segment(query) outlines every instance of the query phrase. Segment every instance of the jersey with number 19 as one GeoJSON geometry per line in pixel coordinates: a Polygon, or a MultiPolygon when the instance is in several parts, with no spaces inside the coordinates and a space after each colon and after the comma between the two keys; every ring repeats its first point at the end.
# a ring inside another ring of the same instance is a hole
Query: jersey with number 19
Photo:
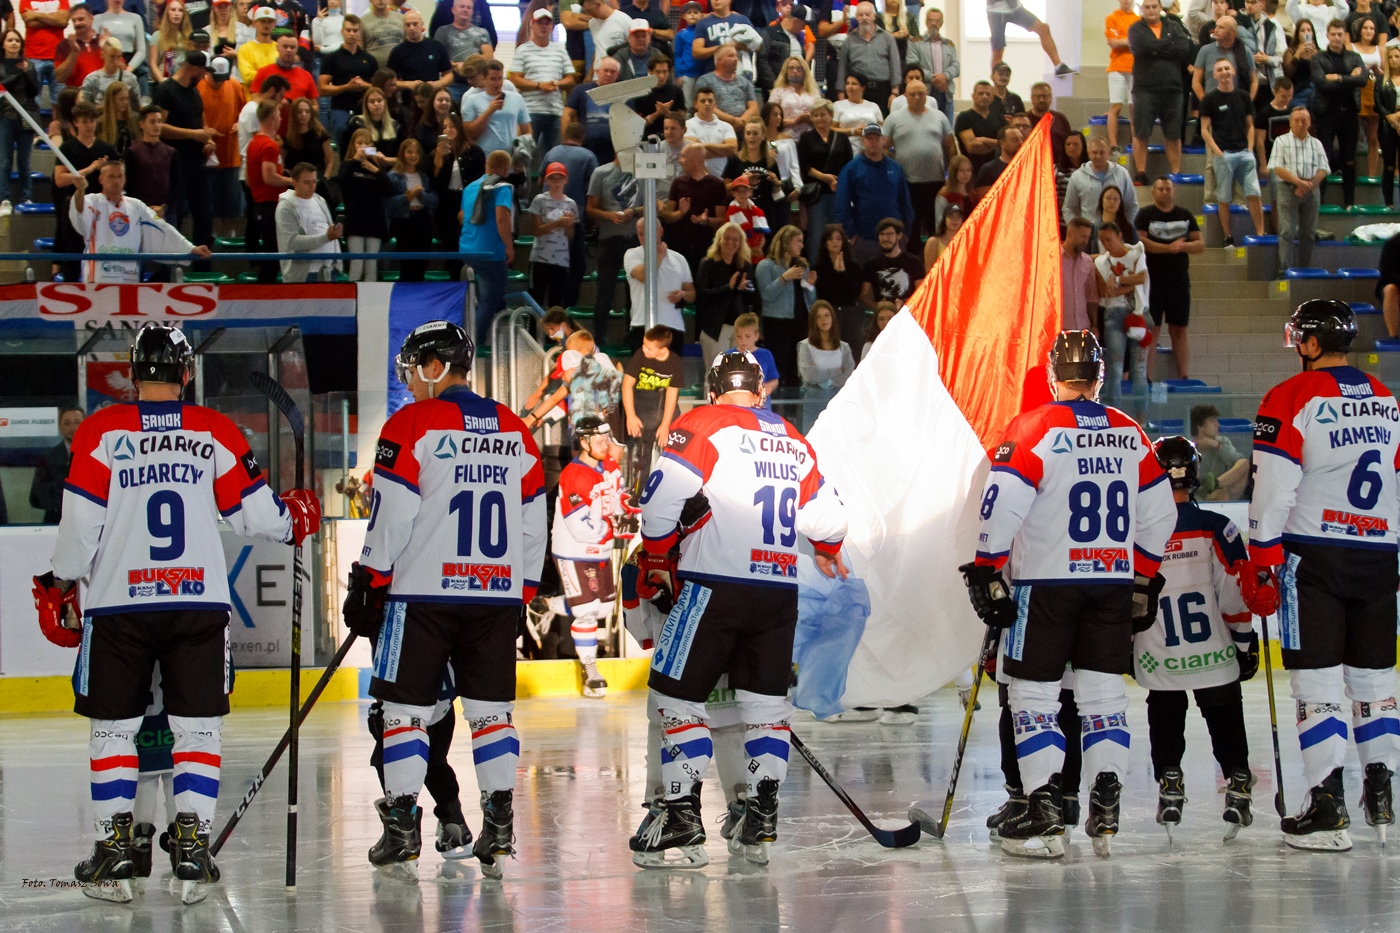
{"type": "Polygon", "coordinates": [[[384,425],[377,445],[370,519],[360,564],[385,575],[392,573],[390,596],[401,601],[499,605],[526,602],[534,597],[546,553],[546,512],[544,475],[539,451],[529,430],[514,413],[494,400],[482,398],[463,386],[451,386],[434,398],[410,404],[393,415],[384,425]]]}
{"type": "Polygon", "coordinates": [[[1008,427],[1004,441],[991,452],[992,466],[981,500],[981,527],[976,562],[1006,568],[1013,584],[1132,584],[1135,573],[1151,576],[1157,573],[1163,549],[1176,523],[1176,512],[1168,481],[1144,432],[1130,417],[1118,410],[1087,401],[1049,403],[1019,416],[1008,427]]]}

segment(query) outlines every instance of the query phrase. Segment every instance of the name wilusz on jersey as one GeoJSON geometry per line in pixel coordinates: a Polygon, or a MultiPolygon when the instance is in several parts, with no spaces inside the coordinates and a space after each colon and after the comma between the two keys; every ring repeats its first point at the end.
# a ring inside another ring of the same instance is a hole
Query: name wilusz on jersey
{"type": "Polygon", "coordinates": [[[205,592],[205,569],[200,567],[160,567],[128,570],[129,597],[174,596],[202,596],[205,592]]]}
{"type": "Polygon", "coordinates": [[[442,589],[447,590],[464,590],[482,592],[509,592],[512,587],[511,567],[507,565],[451,562],[442,563],[442,589]]]}

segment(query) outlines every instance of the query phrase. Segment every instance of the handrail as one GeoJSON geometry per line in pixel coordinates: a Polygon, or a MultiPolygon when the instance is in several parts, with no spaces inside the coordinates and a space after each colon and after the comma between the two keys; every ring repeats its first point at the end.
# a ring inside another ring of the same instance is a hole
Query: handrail
{"type": "Polygon", "coordinates": [[[208,259],[189,253],[67,253],[30,251],[21,253],[11,252],[0,253],[0,261],[25,261],[44,260],[65,262],[82,261],[161,262],[168,263],[179,262],[243,261],[253,262],[290,260],[305,262],[350,259],[400,260],[421,261],[425,260],[498,261],[478,254],[438,251],[399,252],[395,251],[323,253],[315,252],[262,253],[254,252],[212,252],[208,259]]]}

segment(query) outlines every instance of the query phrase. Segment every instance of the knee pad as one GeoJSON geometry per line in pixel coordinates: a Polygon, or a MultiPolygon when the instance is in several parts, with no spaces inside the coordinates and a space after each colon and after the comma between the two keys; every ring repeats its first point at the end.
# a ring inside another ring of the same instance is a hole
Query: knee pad
{"type": "Polygon", "coordinates": [[[584,628],[600,625],[602,620],[608,615],[611,605],[598,600],[594,600],[571,608],[572,616],[571,627],[580,627],[584,628]]]}
{"type": "Polygon", "coordinates": [[[784,722],[791,716],[793,709],[785,697],[759,694],[743,690],[735,690],[736,698],[741,718],[744,723],[756,724],[784,722]]]}
{"type": "Polygon", "coordinates": [[[653,703],[663,723],[668,721],[687,722],[707,722],[705,703],[674,698],[653,689],[649,690],[649,703],[653,703]]]}
{"type": "Polygon", "coordinates": [[[1050,711],[1058,709],[1059,703],[1060,683],[1056,681],[1035,681],[1012,678],[1008,688],[1008,704],[1013,711],[1024,710],[1050,711]]]}
{"type": "Polygon", "coordinates": [[[200,746],[208,744],[218,746],[223,717],[189,717],[169,715],[168,718],[175,741],[179,743],[183,740],[193,740],[193,744],[200,746]]]}
{"type": "Polygon", "coordinates": [[[90,737],[93,744],[108,741],[134,741],[134,736],[139,730],[144,717],[135,717],[121,720],[108,720],[94,719],[90,720],[90,737]]]}
{"type": "Polygon", "coordinates": [[[1343,667],[1339,666],[1320,669],[1298,669],[1290,672],[1291,692],[1292,698],[1300,704],[1340,704],[1344,691],[1343,667]]]}
{"type": "Polygon", "coordinates": [[[1343,666],[1343,676],[1345,696],[1355,702],[1373,703],[1396,697],[1396,671],[1390,668],[1372,669],[1343,666]]]}
{"type": "MultiPolygon", "coordinates": [[[[504,720],[508,719],[513,711],[513,702],[471,700],[467,698],[461,698],[461,703],[464,719],[470,723],[475,723],[481,720],[493,717],[498,717],[504,720]]],[[[386,704],[386,715],[388,708],[386,704]]]]}
{"type": "Polygon", "coordinates": [[[1081,715],[1085,717],[1125,712],[1128,704],[1125,684],[1122,675],[1094,671],[1080,670],[1076,671],[1075,694],[1081,715]]]}

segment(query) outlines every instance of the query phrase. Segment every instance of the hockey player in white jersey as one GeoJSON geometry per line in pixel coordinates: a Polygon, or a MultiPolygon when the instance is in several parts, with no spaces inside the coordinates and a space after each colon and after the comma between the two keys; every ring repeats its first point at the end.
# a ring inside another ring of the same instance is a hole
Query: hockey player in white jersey
{"type": "Polygon", "coordinates": [[[152,669],[159,662],[164,703],[173,735],[173,787],[177,816],[162,839],[186,904],[203,899],[220,874],[207,847],[219,787],[221,718],[229,711],[230,667],[228,655],[229,588],[218,522],[221,517],[238,534],[297,544],[319,528],[320,504],[311,490],[294,490],[277,497],[267,485],[241,431],[227,416],[180,400],[191,373],[192,351],[180,330],[152,323],[139,332],[130,354],[139,401],[105,408],[85,420],[74,438],[52,571],[35,578],[35,601],[45,630],[81,616],[81,642],[74,676],[75,712],[91,719],[91,790],[98,833],[92,856],[74,869],[85,894],[112,900],[131,900],[133,807],[139,763],[135,738],[147,710],[152,669]],[[85,606],[79,608],[77,581],[83,581],[85,606]]]}
{"type": "MultiPolygon", "coordinates": [[[[87,177],[80,174],[74,175],[75,195],[70,202],[68,220],[84,239],[84,251],[88,253],[190,253],[193,257],[208,258],[211,254],[207,246],[195,246],[143,202],[124,194],[126,176],[123,162],[118,161],[105,164],[99,173],[100,193],[87,194],[87,177]]],[[[83,263],[82,281],[99,283],[136,283],[141,281],[139,263],[116,260],[90,260],[83,263]]]]}
{"type": "Polygon", "coordinates": [[[353,564],[343,614],[351,631],[376,641],[370,695],[383,702],[383,797],[374,804],[384,827],[382,837],[369,851],[369,860],[389,877],[417,882],[421,812],[416,801],[429,765],[428,731],[445,665],[451,664],[466,721],[471,725],[473,758],[481,796],[484,824],[472,847],[486,877],[501,878],[503,858],[513,854],[513,791],[519,754],[519,738],[513,722],[517,628],[523,605],[534,596],[546,553],[544,474],[537,446],[523,422],[506,407],[469,389],[473,344],[463,328],[445,320],[422,325],[406,337],[396,360],[397,374],[416,399],[387,420],[377,442],[371,514],[360,562],[353,564]]]}
{"type": "Polygon", "coordinates": [[[1251,579],[1244,595],[1254,614],[1267,615],[1277,604],[1283,665],[1289,671],[1305,774],[1310,790],[1299,813],[1282,821],[1285,842],[1295,848],[1341,851],[1352,847],[1342,781],[1349,725],[1342,716],[1343,695],[1351,700],[1351,725],[1364,774],[1361,803],[1365,818],[1384,843],[1386,827],[1394,822],[1391,777],[1400,759],[1400,718],[1396,709],[1397,526],[1400,522],[1396,475],[1400,460],[1400,410],[1393,395],[1379,380],[1348,365],[1347,353],[1357,328],[1349,306],[1339,300],[1314,300],[1298,305],[1285,329],[1286,343],[1297,350],[1304,370],[1266,393],[1256,419],[1253,452],[1254,489],[1250,507],[1250,554],[1254,565],[1268,569],[1251,579]]]}
{"type": "Polygon", "coordinates": [[[1191,690],[1211,737],[1212,750],[1226,781],[1224,811],[1227,841],[1252,822],[1251,790],[1254,780],[1250,771],[1240,682],[1252,678],[1259,666],[1259,642],[1241,594],[1238,576],[1248,565],[1245,543],[1236,525],[1220,513],[1198,507],[1193,496],[1199,485],[1200,458],[1193,443],[1183,436],[1160,438],[1154,446],[1159,462],[1168,475],[1176,505],[1176,523],[1160,568],[1165,581],[1155,624],[1134,632],[1134,679],[1148,689],[1147,714],[1153,771],[1160,788],[1156,819],[1170,835],[1181,820],[1186,798],[1181,764],[1185,749],[1187,690],[1191,690]]]}
{"type": "Polygon", "coordinates": [[[666,796],[655,817],[630,842],[635,862],[643,867],[666,867],[666,850],[681,849],[681,868],[704,864],[705,833],[700,816],[700,786],[714,752],[704,704],[725,672],[745,723],[748,782],[743,819],[729,846],[754,862],[765,863],[776,834],[779,787],[785,775],[790,744],[788,690],[797,613],[798,535],[811,540],[818,570],[828,576],[845,573],[839,553],[846,529],[845,509],[830,485],[824,485],[812,446],[790,424],[763,408],[762,371],[747,353],[730,350],[711,369],[707,383],[713,404],[684,413],[673,425],[666,451],[648,480],[642,498],[643,574],[675,572],[682,585],[653,652],[649,688],[663,725],[661,772],[666,796]],[[670,557],[685,506],[699,493],[710,506],[680,542],[678,561],[670,557]]]}
{"type": "Polygon", "coordinates": [[[1132,621],[1149,619],[1156,611],[1161,555],[1176,519],[1166,478],[1142,429],[1125,414],[1095,402],[1103,377],[1103,353],[1091,331],[1067,331],[1057,337],[1047,370],[1056,401],[1019,415],[1007,428],[1004,441],[991,451],[992,467],[981,499],[981,531],[975,561],[962,567],[973,606],[987,625],[1009,629],[1001,670],[1008,678],[1019,768],[1029,795],[1026,810],[1008,818],[998,829],[1005,853],[1027,857],[1058,857],[1064,854],[1061,771],[1066,739],[1057,721],[1060,684],[1067,666],[1072,664],[1082,728],[1083,766],[1093,782],[1085,827],[1097,853],[1106,857],[1118,828],[1119,800],[1128,757],[1127,697],[1122,675],[1131,671],[1132,621]]]}

